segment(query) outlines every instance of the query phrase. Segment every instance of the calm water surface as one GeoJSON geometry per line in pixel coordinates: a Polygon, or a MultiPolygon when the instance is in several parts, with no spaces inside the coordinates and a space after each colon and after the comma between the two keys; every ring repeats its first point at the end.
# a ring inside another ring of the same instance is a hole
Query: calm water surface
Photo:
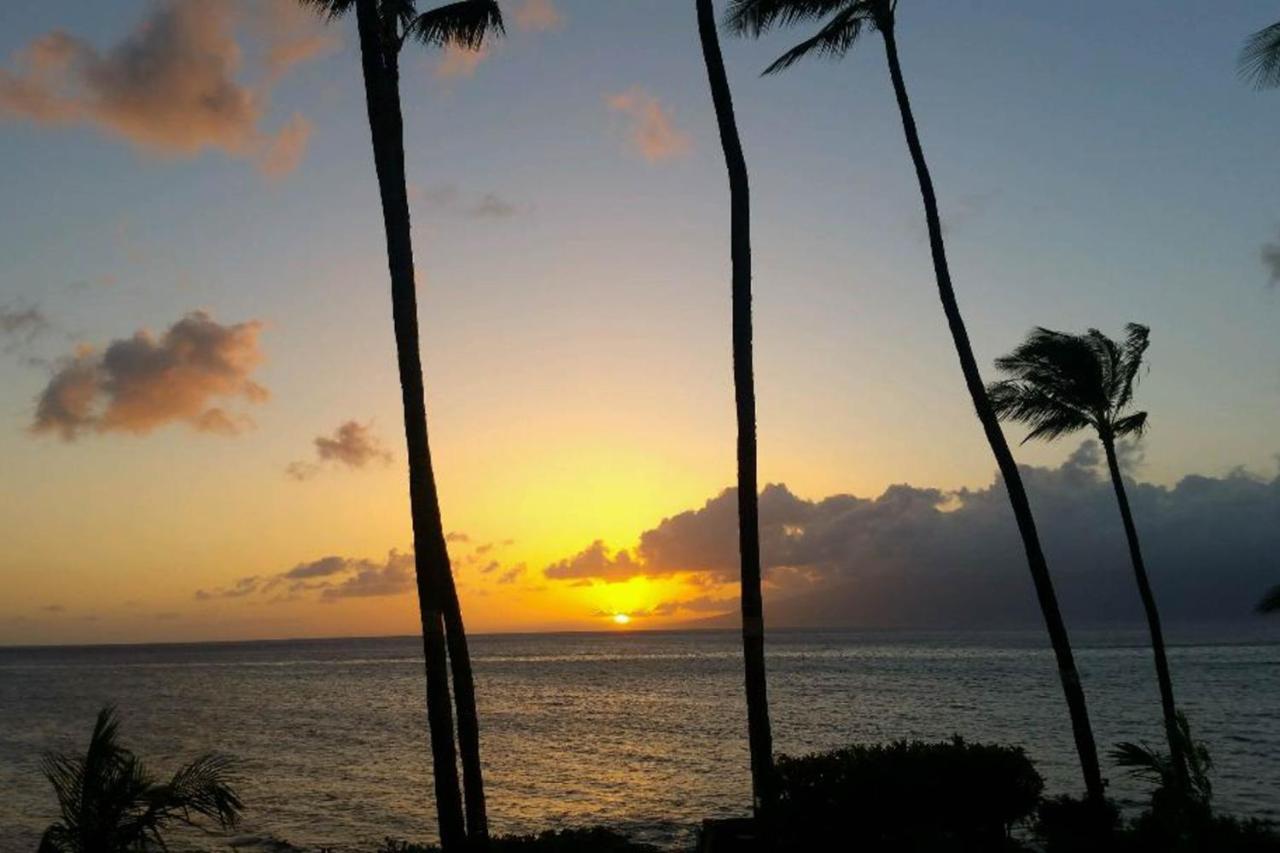
{"type": "MultiPolygon", "coordinates": [[[[36,766],[42,749],[82,747],[98,707],[110,701],[122,709],[125,742],[160,772],[205,750],[229,751],[240,758],[247,815],[239,840],[255,837],[354,851],[371,849],[385,836],[424,840],[433,838],[419,648],[413,637],[166,646],[0,650],[0,850],[33,851],[40,831],[55,816],[52,797],[36,766]]],[[[473,639],[491,817],[497,831],[532,831],[550,826],[607,823],[654,842],[678,847],[703,817],[740,814],[749,797],[740,657],[732,632],[486,636],[473,639]]],[[[1080,785],[1051,653],[1039,633],[773,632],[769,640],[770,689],[776,748],[791,753],[900,738],[964,737],[1024,745],[1053,790],[1074,792],[1080,785]]],[[[1218,804],[1234,812],[1280,820],[1280,632],[1270,623],[1249,637],[1206,631],[1183,633],[1170,653],[1180,700],[1215,757],[1218,804]]],[[[1077,653],[1100,746],[1126,739],[1160,740],[1158,705],[1150,659],[1139,632],[1079,633],[1077,653]]],[[[1136,802],[1142,791],[1112,772],[1113,792],[1136,802]]],[[[183,837],[181,849],[225,849],[225,841],[183,837]]]]}

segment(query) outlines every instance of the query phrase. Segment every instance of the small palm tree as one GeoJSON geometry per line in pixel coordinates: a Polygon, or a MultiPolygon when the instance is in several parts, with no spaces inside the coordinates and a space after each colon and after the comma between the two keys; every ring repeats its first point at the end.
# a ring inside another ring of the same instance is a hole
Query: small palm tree
{"type": "Polygon", "coordinates": [[[201,817],[226,830],[236,825],[244,805],[227,780],[233,762],[227,757],[208,753],[180,769],[165,783],[152,778],[140,760],[118,744],[119,717],[111,706],[99,711],[86,754],[82,757],[50,752],[44,756],[41,769],[56,793],[61,819],[47,828],[39,845],[39,853],[121,853],[166,847],[162,832],[175,824],[199,826],[201,817]]]}
{"type": "Polygon", "coordinates": [[[1152,783],[1156,786],[1156,797],[1180,805],[1189,803],[1204,809],[1209,807],[1212,797],[1211,773],[1213,764],[1207,745],[1193,739],[1187,718],[1179,711],[1176,716],[1175,735],[1183,760],[1179,761],[1144,743],[1122,742],[1112,749],[1111,756],[1114,762],[1131,776],[1152,783]]]}
{"type": "Polygon", "coordinates": [[[748,175],[720,44],[711,0],[695,0],[700,39],[729,179],[733,365],[737,426],[737,498],[738,502],[742,625],[749,742],[755,816],[764,826],[767,835],[776,797],[764,654],[757,465],[756,411],[753,363],[752,282],[748,175]]]}
{"type": "Polygon", "coordinates": [[[1251,35],[1245,42],[1238,59],[1238,73],[1258,89],[1280,87],[1280,21],[1261,29],[1251,35]]]}
{"type": "Polygon", "coordinates": [[[939,296],[970,397],[1003,479],[1024,546],[1029,569],[1057,663],[1087,792],[1092,799],[1103,798],[1103,781],[1082,686],[1020,472],[989,401],[952,284],[936,195],[906,88],[898,52],[895,27],[897,0],[731,0],[726,22],[729,29],[740,35],[760,36],[774,27],[823,20],[818,32],[785,53],[765,70],[766,74],[779,72],[810,56],[843,57],[867,31],[879,31],[885,47],[887,63],[907,143],[921,193],[939,296]]]}
{"type": "Polygon", "coordinates": [[[503,33],[502,16],[495,0],[459,0],[418,13],[415,0],[299,0],[334,20],[355,9],[368,116],[387,244],[394,326],[408,456],[408,475],[418,597],[422,624],[436,805],[442,847],[449,852],[467,844],[487,846],[488,834],[473,676],[461,610],[449,560],[429,446],[418,328],[415,274],[406,181],[402,114],[399,89],[399,56],[406,42],[415,41],[426,46],[480,49],[489,33],[503,33]],[[465,785],[465,823],[456,761],[460,751],[465,785]],[[454,718],[450,703],[450,666],[457,709],[457,744],[454,740],[454,718]]]}
{"type": "Polygon", "coordinates": [[[1049,441],[1085,429],[1094,429],[1104,449],[1129,548],[1134,574],[1150,631],[1166,731],[1173,765],[1181,781],[1186,782],[1183,746],[1159,613],[1147,573],[1116,450],[1116,440],[1128,436],[1140,436],[1148,426],[1147,412],[1129,412],[1135,386],[1149,342],[1149,328],[1130,322],[1122,344],[1093,329],[1079,335],[1037,328],[1010,354],[996,360],[996,367],[1010,377],[992,384],[987,390],[997,414],[1003,419],[1024,423],[1032,429],[1024,441],[1041,439],[1049,441]]]}
{"type": "Polygon", "coordinates": [[[1280,586],[1276,586],[1267,593],[1258,605],[1259,612],[1265,614],[1280,612],[1280,586]]]}

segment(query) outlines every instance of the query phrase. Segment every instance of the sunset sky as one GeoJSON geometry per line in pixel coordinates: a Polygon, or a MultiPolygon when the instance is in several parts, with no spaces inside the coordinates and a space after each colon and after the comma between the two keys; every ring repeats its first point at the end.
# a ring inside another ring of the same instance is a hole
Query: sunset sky
{"type": "MultiPolygon", "coordinates": [[[[0,643],[99,642],[406,633],[416,630],[402,428],[384,246],[352,20],[326,26],[286,0],[6,1],[0,21],[0,643]]],[[[631,627],[680,624],[735,608],[733,574],[661,520],[702,507],[734,482],[726,182],[690,1],[506,0],[508,36],[479,55],[409,49],[402,82],[431,436],[443,509],[468,625],[473,631],[610,628],[614,613],[632,613],[631,627]]],[[[898,14],[903,61],[942,203],[955,282],[983,368],[1036,325],[1119,333],[1127,320],[1149,324],[1153,341],[1139,399],[1154,424],[1130,469],[1163,504],[1188,473],[1226,484],[1256,483],[1275,508],[1280,437],[1280,92],[1254,92],[1234,74],[1242,38],[1277,17],[1271,3],[1144,0],[1029,4],[1012,0],[908,0],[898,14]]],[[[917,191],[875,36],[843,63],[810,62],[774,78],[757,74],[802,32],[724,43],[752,180],[761,482],[786,485],[788,500],[855,494],[886,510],[909,483],[934,515],[991,490],[995,467],[973,416],[936,298],[917,191]]],[[[1019,461],[1065,477],[1077,468],[1080,439],[1018,448],[1019,461]]],[[[815,571],[794,561],[776,567],[774,588],[815,571]]]]}

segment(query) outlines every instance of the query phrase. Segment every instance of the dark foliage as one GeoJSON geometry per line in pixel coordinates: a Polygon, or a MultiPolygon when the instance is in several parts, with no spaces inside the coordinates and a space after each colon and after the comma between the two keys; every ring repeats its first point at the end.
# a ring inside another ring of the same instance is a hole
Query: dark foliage
{"type": "Polygon", "coordinates": [[[991,851],[1018,848],[1009,841],[1009,830],[1033,815],[1044,784],[1040,776],[1021,748],[969,743],[958,737],[949,742],[932,743],[899,741],[886,746],[859,746],[797,758],[779,756],[777,767],[780,787],[779,832],[787,850],[856,849],[883,851],[991,851]]]}
{"type": "Polygon", "coordinates": [[[41,766],[57,797],[61,819],[46,829],[39,846],[40,853],[120,853],[165,848],[163,832],[176,824],[201,826],[201,819],[224,829],[234,827],[244,806],[227,780],[234,764],[225,756],[208,754],[179,769],[167,782],[153,777],[138,758],[118,743],[119,720],[114,708],[106,707],[99,712],[85,756],[47,753],[41,766]]]}
{"type": "MultiPolygon", "coordinates": [[[[633,842],[617,832],[601,827],[576,829],[549,830],[536,835],[512,835],[495,837],[489,843],[490,853],[659,853],[659,849],[650,845],[633,842]]],[[[436,853],[440,848],[433,846],[412,844],[387,838],[377,853],[436,853]]]]}
{"type": "Polygon", "coordinates": [[[1044,845],[1046,853],[1099,853],[1114,848],[1121,835],[1121,820],[1119,810],[1111,801],[1088,798],[1080,799],[1068,796],[1061,796],[1043,801],[1038,809],[1036,830],[1044,845]]]}

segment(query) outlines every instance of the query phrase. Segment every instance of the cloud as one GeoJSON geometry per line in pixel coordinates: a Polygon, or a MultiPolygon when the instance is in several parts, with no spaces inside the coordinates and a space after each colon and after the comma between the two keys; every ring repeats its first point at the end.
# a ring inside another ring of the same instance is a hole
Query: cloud
{"type": "Polygon", "coordinates": [[[47,330],[50,324],[46,316],[36,307],[27,307],[22,309],[0,306],[0,335],[20,337],[28,339],[47,330]]]}
{"type": "Polygon", "coordinates": [[[468,218],[479,219],[507,219],[524,212],[526,208],[512,203],[494,192],[487,192],[467,197],[453,184],[443,184],[436,186],[411,190],[411,194],[426,204],[444,212],[468,218]]]}
{"type": "Polygon", "coordinates": [[[260,579],[255,575],[237,580],[231,587],[219,588],[210,590],[200,589],[195,592],[194,596],[197,600],[206,601],[221,599],[233,599],[246,597],[258,591],[261,585],[260,579]]]}
{"type": "MultiPolygon", "coordinates": [[[[0,353],[8,354],[28,351],[35,342],[51,328],[51,324],[47,317],[41,310],[34,306],[16,307],[0,305],[0,353]]],[[[34,359],[27,359],[33,363],[34,359]]]]}
{"type": "Polygon", "coordinates": [[[490,54],[490,49],[487,44],[477,49],[472,49],[454,44],[448,44],[443,50],[434,70],[435,77],[444,79],[467,78],[472,77],[478,67],[490,54]]]}
{"type": "Polygon", "coordinates": [[[268,391],[249,377],[263,359],[258,340],[263,324],[255,320],[224,327],[203,311],[194,311],[175,323],[158,339],[144,329],[129,338],[112,341],[101,353],[85,345],[63,360],[38,397],[32,432],[55,433],[68,442],[90,432],[123,432],[142,436],[167,423],[184,422],[197,431],[230,434],[238,433],[250,423],[243,415],[232,414],[211,403],[218,399],[241,399],[250,403],[264,402],[268,391]]]}
{"type": "Polygon", "coordinates": [[[249,29],[265,46],[266,78],[251,86],[238,81],[243,54],[235,38],[236,23],[251,6],[219,0],[166,0],[153,6],[145,19],[118,43],[104,51],[77,36],[58,29],[38,37],[15,54],[12,70],[0,70],[0,116],[47,126],[85,125],[128,142],[143,151],[171,157],[193,157],[210,148],[253,163],[267,175],[278,176],[298,165],[309,137],[310,125],[297,114],[274,134],[261,129],[272,85],[288,69],[325,51],[329,41],[302,25],[304,18],[288,8],[285,0],[272,0],[248,15],[249,29]]]}
{"type": "Polygon", "coordinates": [[[195,600],[206,601],[246,598],[282,590],[271,602],[291,601],[309,592],[319,592],[321,601],[332,601],[343,598],[360,597],[394,596],[413,589],[415,585],[415,567],[413,555],[392,549],[383,561],[330,555],[308,562],[300,563],[285,571],[272,575],[241,578],[228,587],[197,590],[194,594],[195,600]]]}
{"type": "Polygon", "coordinates": [[[50,604],[42,607],[41,610],[48,613],[54,614],[58,614],[66,612],[66,606],[59,604],[50,604]]]}
{"type": "Polygon", "coordinates": [[[597,579],[609,582],[622,582],[639,576],[653,573],[649,568],[634,559],[628,551],[624,549],[611,556],[609,550],[601,540],[597,540],[577,554],[546,567],[542,572],[547,578],[556,580],[597,579]]]}
{"type": "Polygon", "coordinates": [[[361,560],[355,572],[338,585],[325,589],[321,597],[326,600],[355,597],[393,596],[414,589],[416,582],[414,555],[391,550],[385,563],[377,564],[361,560]]]}
{"type": "Polygon", "coordinates": [[[498,584],[506,585],[515,583],[526,572],[527,568],[525,564],[521,563],[509,568],[500,575],[497,580],[498,584]]]}
{"type": "Polygon", "coordinates": [[[296,66],[336,51],[342,45],[335,30],[326,26],[323,17],[305,8],[296,0],[244,0],[242,7],[252,31],[262,41],[264,65],[273,79],[284,75],[296,66]]]}
{"type": "Polygon", "coordinates": [[[330,556],[306,563],[301,563],[278,576],[288,580],[301,580],[326,577],[347,572],[353,568],[353,561],[347,558],[338,556],[330,556]]]}
{"type": "Polygon", "coordinates": [[[286,469],[286,474],[294,479],[302,481],[309,479],[319,473],[323,463],[329,462],[349,468],[363,468],[372,462],[390,463],[392,455],[372,432],[371,425],[350,420],[337,427],[332,436],[318,436],[313,441],[318,462],[296,461],[289,464],[286,469]]]}
{"type": "Polygon", "coordinates": [[[451,543],[468,543],[471,541],[471,537],[467,534],[463,532],[449,532],[446,536],[446,542],[451,543]]]}
{"type": "Polygon", "coordinates": [[[652,163],[680,157],[688,153],[692,146],[689,136],[676,128],[671,114],[656,97],[637,85],[624,92],[607,96],[606,103],[610,110],[625,115],[629,122],[628,136],[631,147],[646,160],[652,163]]]}
{"type": "Polygon", "coordinates": [[[564,16],[554,4],[553,0],[525,0],[514,10],[514,18],[517,26],[521,31],[538,32],[552,30],[563,26],[564,16]]]}
{"type": "Polygon", "coordinates": [[[1273,288],[1280,284],[1280,243],[1270,241],[1262,246],[1260,252],[1260,259],[1268,274],[1268,286],[1273,288]]]}
{"type": "MultiPolygon", "coordinates": [[[[800,498],[781,485],[769,485],[761,494],[761,536],[769,619],[777,624],[929,627],[1036,624],[1040,617],[1002,481],[984,488],[951,492],[896,484],[874,499],[838,494],[817,501],[800,498]]],[[[1238,471],[1219,477],[1189,475],[1171,487],[1130,480],[1129,490],[1157,596],[1168,620],[1246,619],[1260,592],[1275,582],[1280,540],[1280,476],[1267,480],[1238,471]]],[[[1022,467],[1064,612],[1070,620],[1084,622],[1135,621],[1142,618],[1114,496],[1095,443],[1087,442],[1058,468],[1022,467]]],[[[737,582],[736,493],[730,488],[698,508],[668,518],[642,535],[636,551],[611,554],[601,542],[543,570],[551,579],[615,581],[637,576],[674,576],[714,584],[737,582]]],[[[709,609],[729,602],[709,598],[698,604],[709,609]]]]}

